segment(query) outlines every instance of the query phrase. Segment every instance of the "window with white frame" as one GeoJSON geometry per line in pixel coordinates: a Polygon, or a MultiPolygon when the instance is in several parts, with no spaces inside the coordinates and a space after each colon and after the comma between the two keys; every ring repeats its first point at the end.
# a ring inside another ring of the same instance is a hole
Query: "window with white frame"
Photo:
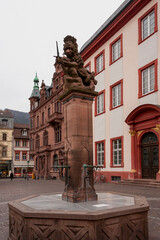
{"type": "Polygon", "coordinates": [[[103,70],[104,68],[104,55],[102,52],[100,55],[96,57],[96,74],[97,74],[103,70]]]}
{"type": "Polygon", "coordinates": [[[121,56],[121,39],[119,39],[119,40],[115,42],[112,46],[112,62],[113,62],[120,58],[121,56]]]}
{"type": "Polygon", "coordinates": [[[96,99],[96,114],[100,114],[104,112],[104,92],[100,94],[99,94],[96,99]]]}
{"type": "Polygon", "coordinates": [[[89,71],[90,71],[90,64],[89,62],[86,66],[85,64],[85,69],[89,71]]]}
{"type": "Polygon", "coordinates": [[[103,166],[104,164],[104,142],[100,142],[96,144],[96,148],[98,148],[96,150],[97,154],[96,159],[97,157],[97,165],[99,165],[103,166]]]}
{"type": "Polygon", "coordinates": [[[25,129],[22,130],[22,135],[25,136],[27,136],[27,130],[25,129]]]}
{"type": "Polygon", "coordinates": [[[21,159],[19,158],[20,156],[19,152],[16,152],[15,155],[15,160],[19,161],[17,160],[21,159]]]}
{"type": "Polygon", "coordinates": [[[90,71],[90,66],[89,65],[85,67],[86,69],[86,70],[90,71]]]}
{"type": "Polygon", "coordinates": [[[27,141],[25,140],[23,140],[23,147],[27,147],[27,141]]]}
{"type": "Polygon", "coordinates": [[[138,70],[139,78],[139,88],[138,97],[140,98],[149,94],[151,94],[157,91],[158,91],[158,61],[156,58],[155,60],[149,63],[138,70]]]}
{"type": "Polygon", "coordinates": [[[158,31],[158,3],[157,3],[154,5],[138,19],[138,44],[140,44],[149,37],[153,35],[154,33],[158,31]]]}
{"type": "Polygon", "coordinates": [[[154,91],[155,87],[155,65],[153,65],[145,69],[141,72],[142,76],[141,75],[142,79],[142,95],[148,94],[149,93],[153,91],[154,91]]]}
{"type": "Polygon", "coordinates": [[[19,140],[16,140],[15,142],[15,146],[18,147],[20,146],[20,144],[19,140]]]}
{"type": "Polygon", "coordinates": [[[122,158],[122,140],[120,139],[115,139],[117,140],[113,140],[112,143],[112,150],[113,148],[112,156],[113,166],[121,166],[122,158]]]}
{"type": "Polygon", "coordinates": [[[148,14],[144,19],[143,18],[141,22],[142,26],[141,25],[142,32],[142,40],[146,39],[149,36],[154,33],[155,29],[155,10],[154,10],[148,14]]]}
{"type": "Polygon", "coordinates": [[[22,155],[22,159],[23,161],[27,160],[27,153],[23,153],[22,155]]]}
{"type": "Polygon", "coordinates": [[[113,87],[112,90],[112,108],[114,108],[120,105],[121,105],[121,83],[119,83],[119,84],[113,87]]]}
{"type": "Polygon", "coordinates": [[[35,108],[39,107],[38,106],[38,101],[36,101],[35,104],[35,108]]]}

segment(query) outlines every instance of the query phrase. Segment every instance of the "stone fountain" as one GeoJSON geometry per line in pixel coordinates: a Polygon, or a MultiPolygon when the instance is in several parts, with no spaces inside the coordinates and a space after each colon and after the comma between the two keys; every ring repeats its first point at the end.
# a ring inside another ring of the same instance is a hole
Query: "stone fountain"
{"type": "Polygon", "coordinates": [[[65,147],[65,157],[66,161],[64,166],[65,170],[65,188],[63,194],[52,194],[30,197],[9,203],[9,240],[34,240],[38,239],[59,240],[100,240],[117,239],[126,240],[133,239],[148,240],[148,203],[144,197],[136,196],[129,196],[122,194],[108,192],[98,193],[95,192],[93,177],[93,170],[101,166],[93,166],[93,140],[92,117],[92,104],[97,93],[95,90],[95,85],[97,82],[94,77],[94,73],[87,70],[84,67],[83,61],[78,51],[77,43],[75,38],[67,35],[64,39],[64,51],[65,57],[60,57],[57,53],[56,62],[62,66],[64,73],[64,93],[60,98],[64,107],[64,125],[65,147]]]}

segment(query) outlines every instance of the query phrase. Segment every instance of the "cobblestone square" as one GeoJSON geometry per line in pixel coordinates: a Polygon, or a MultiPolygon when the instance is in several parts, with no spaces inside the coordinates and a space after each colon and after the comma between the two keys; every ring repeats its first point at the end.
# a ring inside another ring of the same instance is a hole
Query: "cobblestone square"
{"type": "MultiPolygon", "coordinates": [[[[0,240],[7,240],[9,231],[8,206],[8,202],[14,200],[23,198],[29,196],[44,194],[51,193],[62,193],[64,188],[64,182],[57,180],[27,180],[19,178],[20,179],[13,179],[12,181],[9,179],[0,179],[0,240]]],[[[149,240],[160,240],[160,193],[159,188],[155,188],[138,186],[124,185],[112,183],[99,183],[95,185],[95,187],[97,192],[106,191],[121,193],[140,195],[145,196],[148,202],[150,207],[148,219],[149,225],[149,240]]]]}

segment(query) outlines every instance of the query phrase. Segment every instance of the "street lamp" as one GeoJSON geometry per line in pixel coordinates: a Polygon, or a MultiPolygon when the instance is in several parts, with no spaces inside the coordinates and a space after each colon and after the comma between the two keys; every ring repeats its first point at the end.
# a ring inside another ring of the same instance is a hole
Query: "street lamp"
{"type": "Polygon", "coordinates": [[[29,179],[29,162],[31,161],[27,160],[28,167],[27,168],[27,179],[29,179]]]}

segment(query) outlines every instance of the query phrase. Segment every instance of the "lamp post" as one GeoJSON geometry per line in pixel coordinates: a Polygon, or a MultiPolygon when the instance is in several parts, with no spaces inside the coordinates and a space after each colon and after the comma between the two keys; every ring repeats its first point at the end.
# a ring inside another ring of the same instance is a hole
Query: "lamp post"
{"type": "Polygon", "coordinates": [[[27,168],[27,179],[29,179],[29,162],[31,161],[27,160],[28,167],[27,168]]]}

